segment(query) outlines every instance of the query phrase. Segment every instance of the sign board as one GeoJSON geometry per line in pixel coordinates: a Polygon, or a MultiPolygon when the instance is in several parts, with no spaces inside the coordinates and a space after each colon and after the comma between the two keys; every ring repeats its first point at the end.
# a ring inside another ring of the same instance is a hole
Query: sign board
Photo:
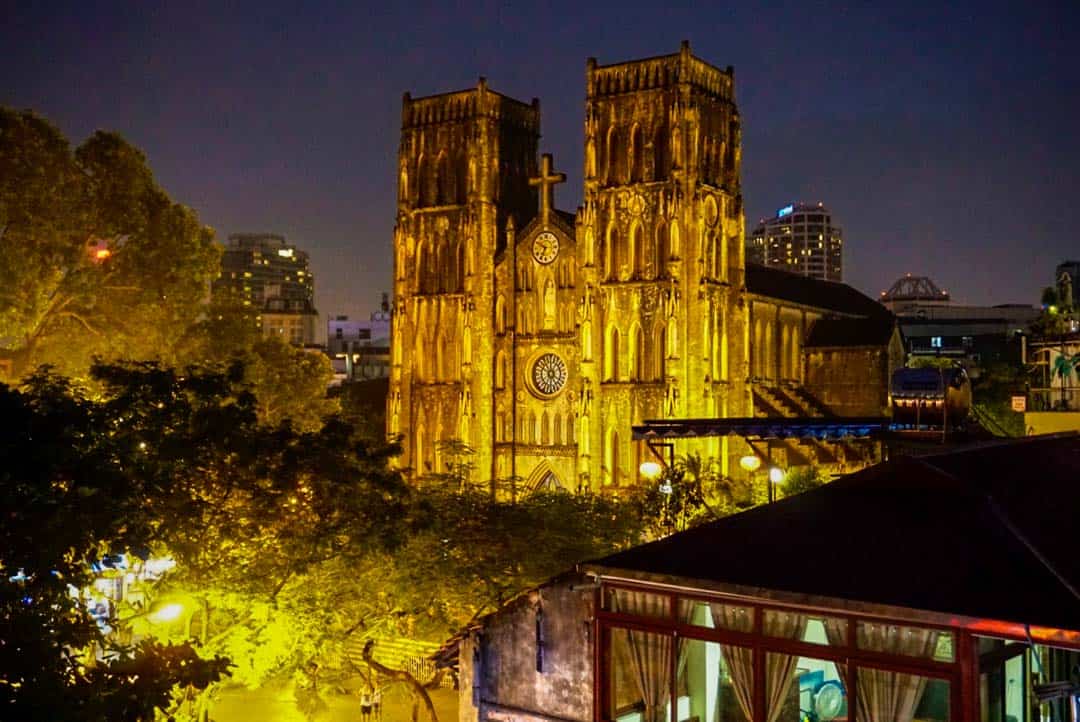
{"type": "Polygon", "coordinates": [[[794,207],[793,205],[789,205],[782,208],[777,211],[777,219],[793,213],[794,207]]]}
{"type": "Polygon", "coordinates": [[[1011,396],[1011,407],[1014,412],[1026,412],[1026,396],[1011,396]]]}

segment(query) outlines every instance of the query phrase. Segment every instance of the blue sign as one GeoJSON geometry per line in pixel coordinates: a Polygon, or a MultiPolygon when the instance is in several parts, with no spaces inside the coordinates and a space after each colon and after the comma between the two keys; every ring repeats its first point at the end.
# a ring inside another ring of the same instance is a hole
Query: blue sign
{"type": "Polygon", "coordinates": [[[782,208],[777,211],[777,218],[783,217],[792,213],[794,209],[794,205],[789,205],[782,208]]]}

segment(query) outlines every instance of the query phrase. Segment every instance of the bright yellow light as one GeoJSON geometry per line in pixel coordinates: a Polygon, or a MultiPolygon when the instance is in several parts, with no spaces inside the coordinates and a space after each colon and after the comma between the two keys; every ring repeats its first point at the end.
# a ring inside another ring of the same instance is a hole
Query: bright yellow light
{"type": "Polygon", "coordinates": [[[662,468],[660,464],[654,461],[645,461],[640,464],[639,469],[641,476],[650,481],[656,480],[662,474],[662,468]]]}
{"type": "Polygon", "coordinates": [[[761,459],[755,455],[742,456],[739,463],[741,467],[745,470],[752,473],[760,467],[761,463],[761,459]]]}
{"type": "Polygon", "coordinates": [[[772,467],[769,471],[770,482],[775,484],[779,484],[783,482],[785,477],[785,472],[781,469],[776,467],[772,467]]]}
{"type": "Polygon", "coordinates": [[[183,606],[178,603],[169,603],[154,611],[150,616],[153,621],[158,622],[170,622],[179,618],[183,611],[183,606]]]}

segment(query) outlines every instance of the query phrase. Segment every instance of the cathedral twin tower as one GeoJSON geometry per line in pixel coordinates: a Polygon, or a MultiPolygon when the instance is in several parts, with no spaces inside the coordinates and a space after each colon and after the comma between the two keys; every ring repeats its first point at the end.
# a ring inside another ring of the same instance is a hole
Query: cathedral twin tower
{"type": "MultiPolygon", "coordinates": [[[[565,178],[553,172],[550,155],[538,160],[540,102],[523,103],[490,90],[482,79],[474,89],[403,101],[394,255],[395,293],[392,339],[392,372],[387,411],[388,433],[403,437],[405,463],[417,479],[447,470],[446,440],[458,439],[473,449],[473,482],[497,484],[499,490],[582,489],[610,492],[638,481],[638,466],[651,452],[630,438],[632,425],[645,419],[750,415],[744,275],[744,235],[740,185],[740,124],[734,98],[732,69],[720,70],[693,56],[685,43],[678,54],[606,66],[587,61],[583,203],[573,215],[553,208],[551,187],[565,178]]],[[[726,440],[715,440],[701,452],[728,460],[726,440]]]]}

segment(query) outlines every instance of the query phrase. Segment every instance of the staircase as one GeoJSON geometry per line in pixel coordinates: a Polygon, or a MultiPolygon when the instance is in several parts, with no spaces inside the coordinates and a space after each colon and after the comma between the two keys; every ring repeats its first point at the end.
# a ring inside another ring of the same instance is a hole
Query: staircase
{"type": "MultiPolygon", "coordinates": [[[[415,678],[423,684],[435,675],[435,664],[431,657],[440,648],[440,644],[399,637],[374,637],[375,641],[371,656],[378,662],[391,669],[408,671],[415,678]]],[[[362,654],[365,645],[372,636],[351,637],[345,644],[345,653],[355,666],[364,666],[362,654]]]]}
{"type": "MultiPolygon", "coordinates": [[[[835,418],[835,414],[822,402],[802,386],[792,385],[784,386],[755,383],[752,387],[754,415],[759,418],[797,418],[802,417],[835,418]]],[[[862,443],[849,440],[824,442],[816,439],[808,439],[799,444],[804,450],[793,449],[796,445],[790,441],[784,441],[784,447],[792,450],[807,463],[844,470],[849,461],[858,467],[873,462],[873,451],[862,443]]]]}

